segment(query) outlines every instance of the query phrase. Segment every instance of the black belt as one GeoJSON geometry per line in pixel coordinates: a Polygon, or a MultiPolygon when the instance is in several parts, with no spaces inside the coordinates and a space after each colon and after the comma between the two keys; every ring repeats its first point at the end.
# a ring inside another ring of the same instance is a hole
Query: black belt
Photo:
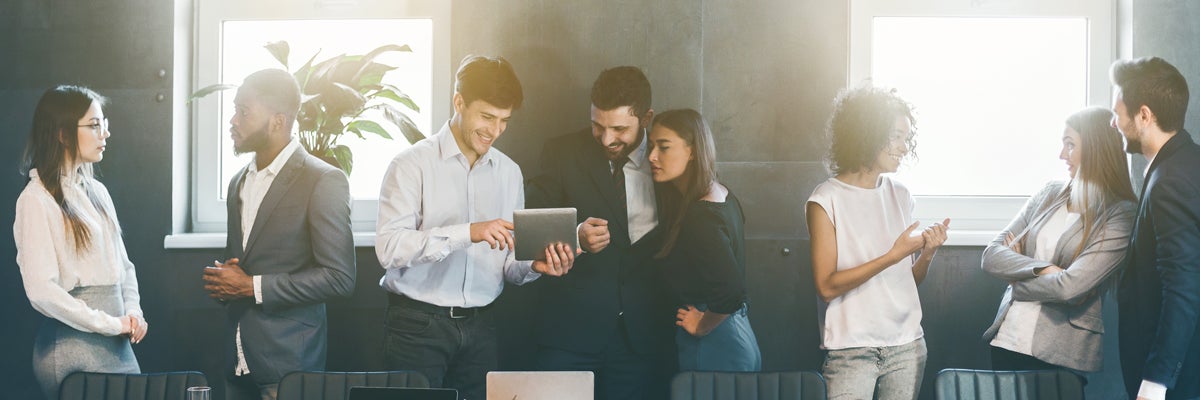
{"type": "Polygon", "coordinates": [[[415,300],[405,296],[388,292],[388,304],[391,306],[397,306],[411,309],[437,316],[445,316],[454,319],[468,318],[477,316],[488,307],[474,307],[470,308],[453,306],[449,307],[445,307],[415,300]]]}

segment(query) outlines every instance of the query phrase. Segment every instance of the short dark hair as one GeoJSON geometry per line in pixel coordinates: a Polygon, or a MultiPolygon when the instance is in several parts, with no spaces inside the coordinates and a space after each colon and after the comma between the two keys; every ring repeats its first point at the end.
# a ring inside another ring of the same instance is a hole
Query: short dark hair
{"type": "MultiPolygon", "coordinates": [[[[829,156],[831,169],[834,173],[851,172],[873,167],[880,152],[888,145],[897,117],[907,117],[913,125],[914,133],[916,128],[916,122],[913,106],[897,94],[896,90],[866,85],[852,90],[844,90],[835,98],[833,114],[826,129],[832,143],[829,156]]],[[[911,136],[907,139],[908,155],[915,155],[915,144],[911,136]]]]}
{"type": "Polygon", "coordinates": [[[651,106],[652,96],[650,83],[644,74],[638,67],[630,66],[620,66],[604,70],[594,82],[591,93],[591,99],[592,105],[601,110],[612,110],[624,106],[629,106],[636,117],[644,117],[651,106]]]}
{"type": "Polygon", "coordinates": [[[463,97],[464,104],[468,105],[475,100],[482,100],[496,107],[515,110],[521,107],[523,100],[523,93],[521,85],[510,63],[502,57],[489,57],[474,55],[469,55],[462,60],[456,74],[455,91],[463,97]]]}
{"type": "Polygon", "coordinates": [[[251,91],[255,94],[256,99],[273,111],[285,114],[289,117],[287,123],[289,127],[295,120],[300,108],[301,98],[300,90],[297,80],[289,73],[280,69],[265,69],[253,73],[246,77],[240,88],[251,91]]]}
{"type": "Polygon", "coordinates": [[[1159,57],[1146,57],[1133,60],[1120,60],[1111,65],[1110,76],[1113,84],[1119,87],[1128,116],[1132,116],[1144,105],[1148,107],[1156,118],[1159,128],[1166,132],[1173,132],[1182,129],[1189,98],[1189,91],[1185,77],[1172,65],[1159,57]]]}

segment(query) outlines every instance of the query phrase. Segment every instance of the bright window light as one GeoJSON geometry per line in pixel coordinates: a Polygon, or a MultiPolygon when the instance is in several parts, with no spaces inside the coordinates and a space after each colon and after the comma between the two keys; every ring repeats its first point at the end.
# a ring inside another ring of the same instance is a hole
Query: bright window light
{"type": "MultiPolygon", "coordinates": [[[[240,84],[247,75],[261,69],[283,67],[263,47],[266,43],[284,40],[290,45],[289,71],[295,71],[320,50],[316,62],[343,54],[365,54],[377,47],[387,44],[409,45],[412,53],[391,52],[379,57],[375,61],[398,68],[385,74],[384,82],[397,86],[412,98],[423,112],[415,113],[402,106],[396,108],[405,111],[426,136],[434,134],[430,111],[432,107],[433,29],[432,19],[403,19],[283,20],[223,21],[221,25],[220,66],[220,82],[240,84]]],[[[392,133],[393,139],[388,140],[364,131],[365,141],[348,132],[337,143],[350,146],[353,152],[354,166],[350,179],[350,191],[354,200],[372,200],[378,197],[380,185],[389,162],[399,152],[410,145],[398,129],[382,118],[373,118],[392,133]]],[[[229,133],[229,120],[232,115],[234,90],[221,93],[220,108],[221,134],[204,138],[220,137],[220,198],[224,199],[228,181],[251,160],[252,154],[235,155],[229,133]]]]}
{"type": "Polygon", "coordinates": [[[903,165],[896,176],[917,195],[954,196],[1029,196],[1049,181],[1069,179],[1065,163],[1058,158],[1066,117],[1088,105],[1088,23],[1086,18],[956,17],[875,17],[872,21],[871,74],[874,84],[898,89],[901,95],[917,107],[917,161],[903,165]]]}

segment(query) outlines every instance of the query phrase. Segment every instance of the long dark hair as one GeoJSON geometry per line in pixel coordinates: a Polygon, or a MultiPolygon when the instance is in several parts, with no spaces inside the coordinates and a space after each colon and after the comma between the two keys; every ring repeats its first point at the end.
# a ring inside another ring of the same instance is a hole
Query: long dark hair
{"type": "MultiPolygon", "coordinates": [[[[1136,201],[1129,175],[1127,162],[1120,133],[1111,126],[1112,112],[1104,107],[1095,106],[1086,108],[1073,114],[1067,118],[1066,125],[1078,133],[1082,142],[1079,146],[1082,151],[1079,170],[1067,188],[1066,193],[1073,207],[1080,213],[1083,226],[1083,237],[1088,237],[1104,210],[1121,201],[1136,201]]],[[[1077,250],[1076,257],[1082,250],[1082,246],[1077,250]]]]}
{"type": "Polygon", "coordinates": [[[113,223],[112,217],[96,187],[91,164],[78,162],[78,121],[86,114],[93,103],[104,106],[108,99],[83,86],[60,85],[44,92],[35,109],[31,131],[25,147],[21,168],[22,174],[29,176],[30,169],[37,169],[40,181],[59,206],[63,214],[67,230],[71,232],[75,249],[88,249],[92,233],[82,220],[78,206],[68,202],[64,196],[63,177],[77,177],[81,179],[84,191],[94,207],[109,223],[113,223]]]}
{"type": "Polygon", "coordinates": [[[713,136],[707,124],[700,113],[692,109],[678,109],[664,112],[655,117],[652,126],[661,126],[676,132],[679,136],[692,150],[693,158],[689,160],[683,175],[678,178],[685,180],[685,192],[675,198],[674,204],[669,204],[664,209],[668,214],[667,224],[668,228],[663,246],[655,256],[657,258],[664,258],[671,252],[678,238],[683,218],[690,204],[708,194],[713,184],[718,179],[715,166],[716,156],[713,136]]]}

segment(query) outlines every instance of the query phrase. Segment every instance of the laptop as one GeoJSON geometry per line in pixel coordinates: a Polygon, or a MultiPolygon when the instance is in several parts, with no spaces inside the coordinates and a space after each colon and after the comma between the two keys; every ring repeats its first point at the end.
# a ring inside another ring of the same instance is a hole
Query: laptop
{"type": "Polygon", "coordinates": [[[486,378],[487,400],[559,400],[563,399],[582,400],[594,400],[594,374],[589,371],[574,371],[552,372],[548,371],[526,372],[504,372],[494,371],[488,373],[486,378]]]}
{"type": "Polygon", "coordinates": [[[452,389],[406,388],[369,387],[351,387],[349,393],[348,400],[458,400],[458,394],[456,390],[452,389]]]}

